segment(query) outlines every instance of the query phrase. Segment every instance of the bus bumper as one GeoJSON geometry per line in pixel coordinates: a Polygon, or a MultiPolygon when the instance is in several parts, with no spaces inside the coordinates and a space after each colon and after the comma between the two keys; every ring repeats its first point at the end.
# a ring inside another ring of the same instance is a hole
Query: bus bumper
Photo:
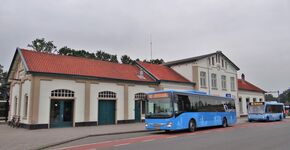
{"type": "Polygon", "coordinates": [[[163,121],[156,119],[145,119],[145,128],[148,130],[175,130],[176,128],[175,129],[175,124],[172,119],[161,120],[163,121]]]}
{"type": "Polygon", "coordinates": [[[251,121],[263,121],[267,120],[267,116],[266,115],[254,114],[249,114],[248,116],[248,120],[251,121]]]}

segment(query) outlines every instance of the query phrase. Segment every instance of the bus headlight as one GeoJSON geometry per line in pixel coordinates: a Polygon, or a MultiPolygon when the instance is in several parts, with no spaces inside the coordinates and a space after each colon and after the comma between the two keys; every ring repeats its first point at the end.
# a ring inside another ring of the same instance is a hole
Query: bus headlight
{"type": "Polygon", "coordinates": [[[173,124],[172,122],[168,122],[166,126],[170,128],[174,125],[173,124]]]}

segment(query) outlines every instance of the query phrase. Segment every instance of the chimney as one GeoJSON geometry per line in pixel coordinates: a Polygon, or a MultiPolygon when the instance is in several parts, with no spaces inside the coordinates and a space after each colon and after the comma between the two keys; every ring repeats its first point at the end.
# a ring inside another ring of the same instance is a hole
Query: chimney
{"type": "Polygon", "coordinates": [[[242,73],[241,77],[244,82],[245,80],[245,75],[242,73]]]}

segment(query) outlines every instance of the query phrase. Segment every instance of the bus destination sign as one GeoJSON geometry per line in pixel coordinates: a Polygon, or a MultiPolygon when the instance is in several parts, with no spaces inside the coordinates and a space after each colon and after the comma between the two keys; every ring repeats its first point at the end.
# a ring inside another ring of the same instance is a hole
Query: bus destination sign
{"type": "Polygon", "coordinates": [[[250,105],[255,106],[259,106],[264,105],[264,102],[251,102],[250,105]]]}
{"type": "Polygon", "coordinates": [[[168,98],[169,97],[169,93],[156,93],[154,94],[149,94],[148,97],[149,99],[153,99],[164,98],[168,98]]]}

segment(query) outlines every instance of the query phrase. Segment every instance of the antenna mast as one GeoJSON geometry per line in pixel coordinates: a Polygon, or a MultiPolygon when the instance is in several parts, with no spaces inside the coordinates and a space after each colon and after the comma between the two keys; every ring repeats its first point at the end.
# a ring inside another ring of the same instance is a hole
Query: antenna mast
{"type": "Polygon", "coordinates": [[[152,59],[152,35],[150,33],[150,49],[151,61],[152,59]]]}

